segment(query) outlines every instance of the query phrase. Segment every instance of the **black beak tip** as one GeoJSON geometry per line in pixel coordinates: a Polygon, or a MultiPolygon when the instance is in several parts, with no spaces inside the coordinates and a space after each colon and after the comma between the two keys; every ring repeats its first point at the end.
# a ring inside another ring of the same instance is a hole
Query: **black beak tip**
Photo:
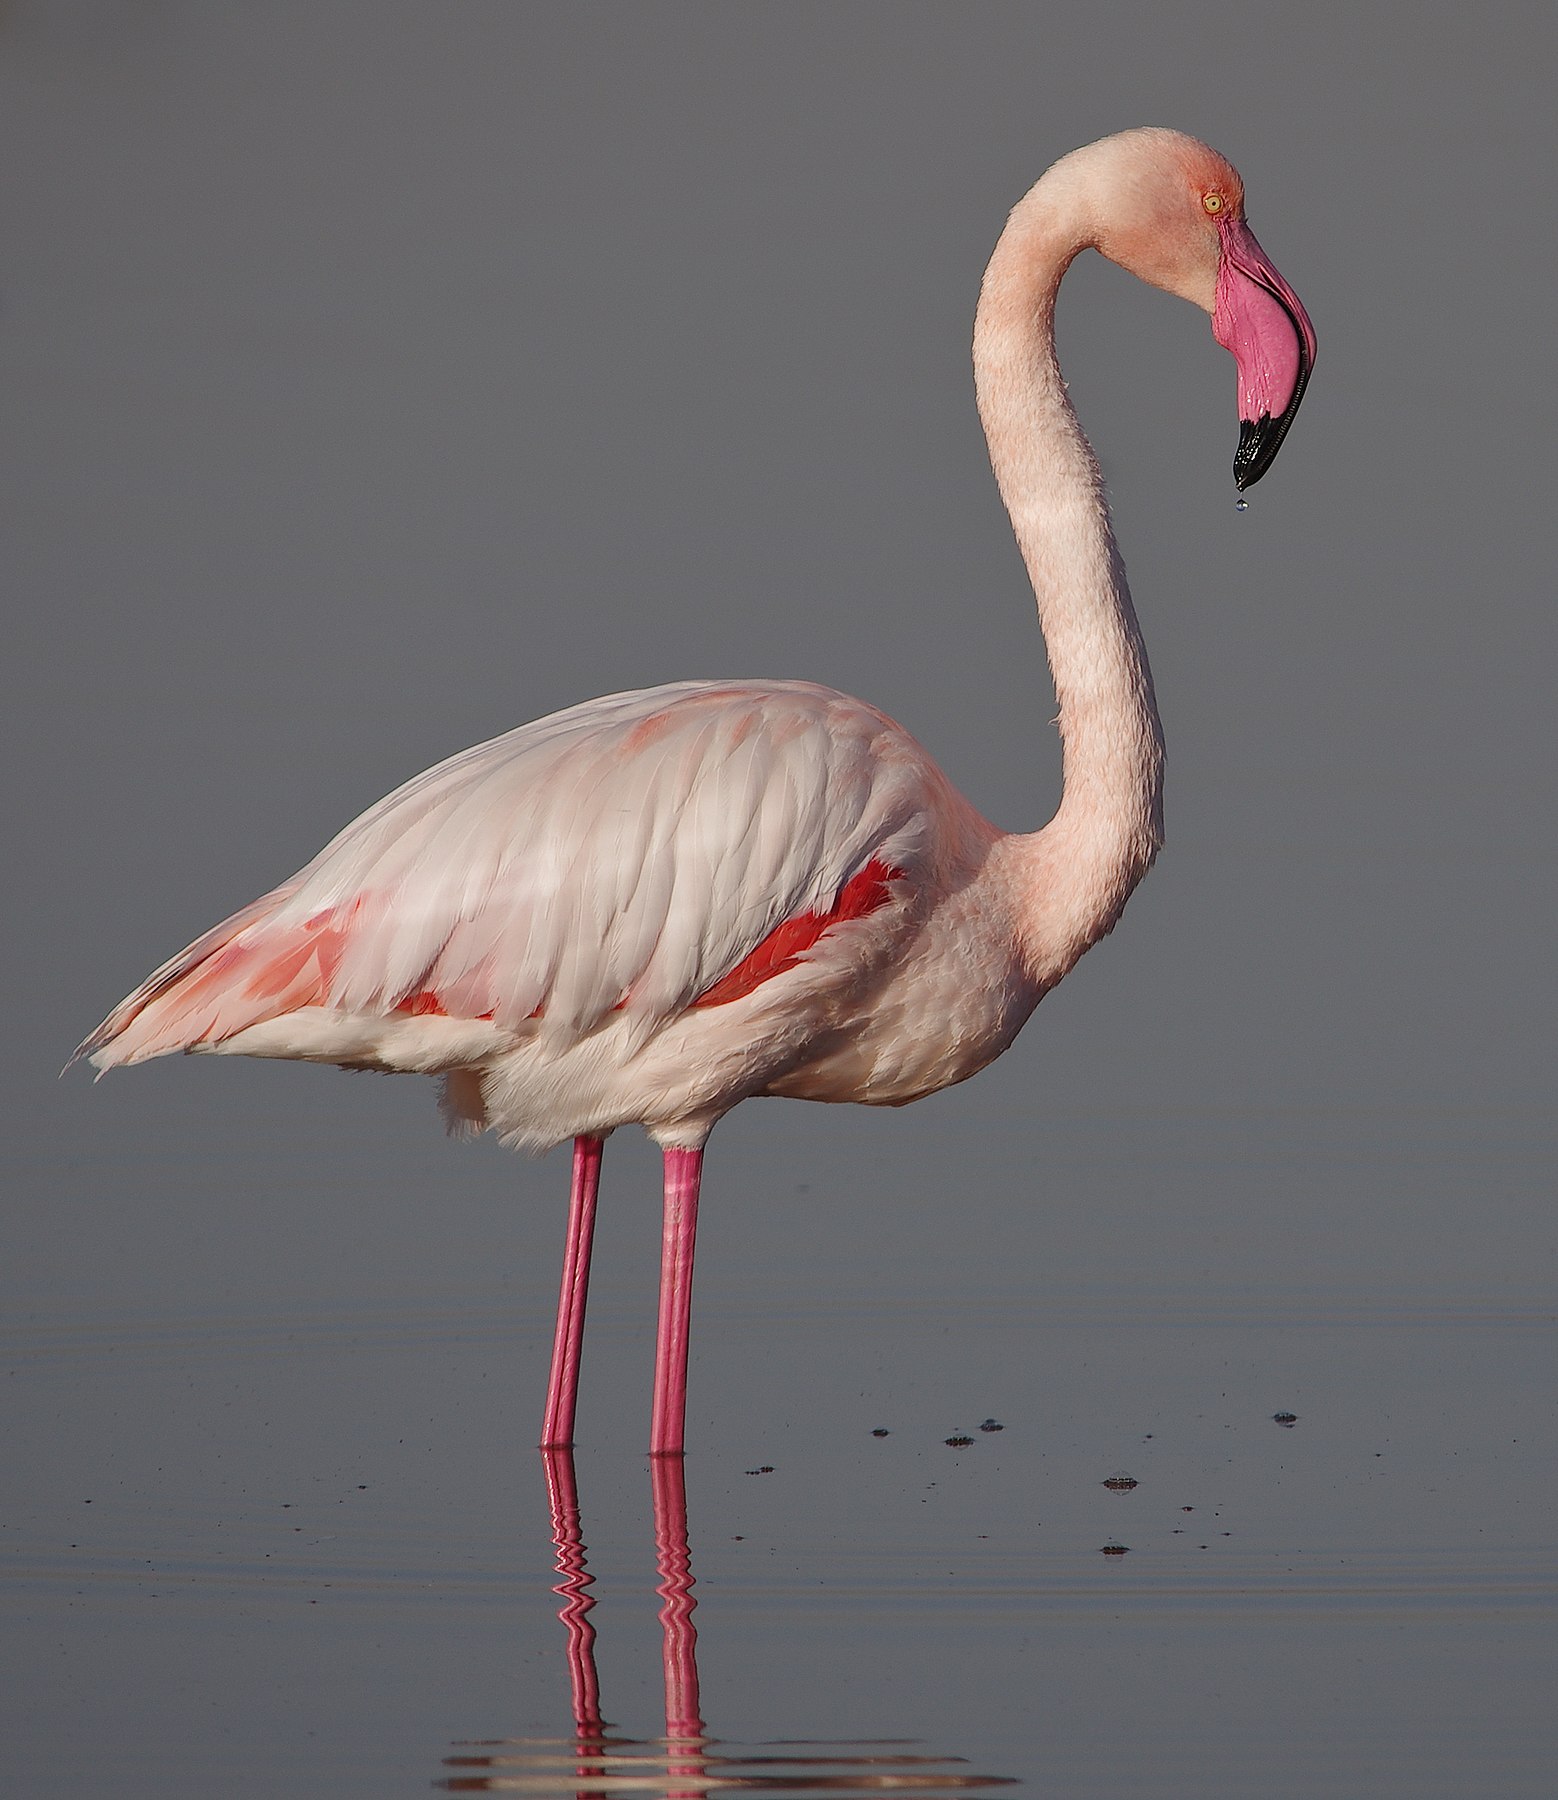
{"type": "Polygon", "coordinates": [[[1259,420],[1241,420],[1240,436],[1232,467],[1236,489],[1241,493],[1256,484],[1266,473],[1274,460],[1286,430],[1268,414],[1263,414],[1259,420]]]}
{"type": "Polygon", "coordinates": [[[1283,413],[1275,419],[1267,412],[1254,420],[1242,419],[1238,444],[1233,461],[1233,473],[1236,489],[1241,493],[1262,479],[1273,463],[1303,400],[1311,369],[1311,361],[1301,340],[1297,381],[1283,413]]]}

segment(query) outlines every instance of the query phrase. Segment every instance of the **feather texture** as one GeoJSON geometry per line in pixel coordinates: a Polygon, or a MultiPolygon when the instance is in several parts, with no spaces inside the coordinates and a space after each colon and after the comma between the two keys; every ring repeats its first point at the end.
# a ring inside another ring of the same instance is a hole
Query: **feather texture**
{"type": "Polygon", "coordinates": [[[750,992],[734,975],[788,921],[832,914],[848,884],[870,865],[912,884],[931,856],[940,801],[961,806],[918,743],[872,707],[816,685],[796,682],[687,682],[588,701],[459,754],[414,778],[352,822],[304,870],[182,951],[129,997],[80,1047],[102,1069],[219,1043],[307,1007],[368,1018],[438,1014],[535,1034],[548,1049],[566,1050],[618,1013],[636,1043],[726,984],[750,992]]]}

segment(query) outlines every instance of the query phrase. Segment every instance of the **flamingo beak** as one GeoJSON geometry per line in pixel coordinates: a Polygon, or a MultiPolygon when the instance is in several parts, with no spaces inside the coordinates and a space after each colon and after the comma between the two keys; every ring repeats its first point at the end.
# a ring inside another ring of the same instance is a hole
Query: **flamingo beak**
{"type": "Polygon", "coordinates": [[[1242,491],[1261,479],[1274,460],[1300,405],[1316,355],[1316,335],[1304,307],[1241,218],[1231,217],[1219,224],[1220,254],[1212,328],[1215,339],[1235,356],[1238,369],[1238,403],[1242,429],[1232,468],[1237,489],[1242,491]]]}

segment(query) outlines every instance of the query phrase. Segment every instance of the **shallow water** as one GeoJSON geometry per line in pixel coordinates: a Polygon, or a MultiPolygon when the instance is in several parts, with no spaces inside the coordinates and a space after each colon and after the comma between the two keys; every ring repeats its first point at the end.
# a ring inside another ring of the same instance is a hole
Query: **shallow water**
{"type": "MultiPolygon", "coordinates": [[[[286,1307],[257,1304],[240,1267],[207,1307],[78,1305],[6,1331],[6,1787],[26,1794],[473,1791],[695,1794],[725,1785],[821,1792],[884,1788],[940,1793],[1012,1780],[1064,1795],[1550,1794],[1558,1747],[1551,1697],[1558,1603],[1552,1319],[1537,1270],[1445,1270],[1219,1291],[1194,1276],[1195,1255],[1148,1270],[1149,1222],[1120,1257],[1056,1242],[1054,1269],[994,1268],[976,1246],[925,1259],[911,1229],[868,1276],[807,1272],[810,1212],[750,1260],[714,1224],[700,1284],[685,1488],[642,1456],[652,1298],[621,1237],[631,1220],[609,1175],[575,1467],[531,1449],[547,1349],[552,1217],[521,1228],[534,1253],[470,1269],[468,1298],[455,1291],[461,1247],[388,1233],[377,1263],[358,1245],[363,1287],[432,1288],[435,1300],[305,1296],[309,1265],[333,1269],[332,1231],[362,1232],[352,1208],[279,1223],[298,1273],[286,1307]]],[[[1200,1156],[1160,1157],[1172,1218],[1195,1225],[1190,1191],[1227,1216],[1227,1186],[1263,1177],[1344,1190],[1377,1167],[1388,1128],[1309,1120],[1307,1164],[1270,1119],[1206,1128],[1200,1156]]],[[[161,1164],[176,1233],[180,1190],[241,1211],[299,1174],[298,1157],[248,1144],[225,1170],[183,1154],[161,1164]]],[[[144,1218],[118,1262],[119,1289],[155,1293],[170,1251],[144,1218]]],[[[1439,1178],[1465,1181],[1478,1131],[1440,1125],[1439,1178]]],[[[1536,1200],[1540,1170],[1525,1160],[1501,1171],[1536,1200]]],[[[1118,1170],[1133,1165],[1129,1129],[1111,1131],[1118,1170]]],[[[432,1146],[427,1166],[457,1173],[461,1153],[432,1146]]],[[[320,1193],[351,1164],[321,1156],[320,1193]]],[[[1095,1216],[1122,1222],[1105,1180],[1095,1216]]],[[[109,1189],[79,1206],[106,1221],[109,1189]]]]}

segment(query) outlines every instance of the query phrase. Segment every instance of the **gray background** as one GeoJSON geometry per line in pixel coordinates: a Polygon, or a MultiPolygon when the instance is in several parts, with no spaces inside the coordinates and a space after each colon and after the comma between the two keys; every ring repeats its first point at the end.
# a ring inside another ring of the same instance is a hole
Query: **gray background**
{"type": "MultiPolygon", "coordinates": [[[[1060,333],[1076,400],[1107,467],[1170,741],[1169,849],[1113,940],[1080,968],[997,1069],[900,1117],[749,1106],[716,1139],[715,1199],[782,1154],[840,1194],[929,1172],[962,1181],[1033,1163],[1058,1118],[1363,1107],[1413,1130],[1456,1109],[1536,1106],[1551,1097],[1552,362],[1550,20],[1542,8],[1418,8],[1406,43],[1395,9],[942,7],[186,6],[12,6],[6,23],[8,475],[16,677],[6,710],[15,818],[9,1093],[57,1183],[60,1155],[248,1131],[339,1144],[387,1177],[435,1128],[427,1083],[350,1081],[306,1068],[172,1063],[88,1090],[51,1079],[75,1039],[165,954],[296,867],[362,806],[441,755],[587,695],[689,674],[803,674],[872,698],[917,733],[982,809],[1015,829],[1048,817],[1059,773],[1043,653],[972,409],[966,345],[979,272],[1008,205],[1057,153],[1119,126],[1160,120],[1198,131],[1241,164],[1255,225],[1317,319],[1322,359],[1293,440],[1243,517],[1232,509],[1233,369],[1198,316],[1088,257],[1067,283],[1060,333]]],[[[438,1162],[452,1196],[485,1188],[553,1206],[562,1171],[451,1153],[438,1162]]],[[[1487,1221],[1420,1213],[1403,1190],[1392,1222],[1459,1268],[1487,1221]]],[[[133,1153],[113,1161],[119,1232],[159,1229],[133,1153]]],[[[75,1282],[124,1283],[118,1252],[72,1235],[75,1282]]],[[[388,1180],[374,1235],[425,1214],[425,1197],[388,1180]]]]}
{"type": "MultiPolygon", "coordinates": [[[[10,1195],[0,1259],[16,1368],[68,1346],[55,1387],[13,1387],[12,1468],[39,1557],[49,1562],[90,1476],[140,1495],[116,1545],[190,1546],[206,1528],[201,1473],[257,1458],[256,1482],[353,1456],[371,1418],[388,1444],[417,1419],[526,1444],[539,1405],[566,1170],[440,1139],[429,1085],[267,1064],[168,1061],[93,1087],[54,1076],[75,1041],[157,961],[300,864],[347,819],[418,768],[509,726],[597,693],[686,675],[808,676],[871,698],[913,730],[988,815],[1015,829],[1043,823],[1057,798],[1059,750],[1032,604],[994,491],[972,403],[967,346],[978,277],[1007,208],[1056,155],[1117,128],[1171,123],[1205,137],[1238,163],[1265,248],[1305,300],[1320,356],[1300,419],[1271,476],[1237,515],[1233,368],[1201,317],[1092,258],[1080,262],[1062,296],[1061,357],[1108,477],[1169,738],[1168,849],[1116,932],[980,1080],[902,1113],[743,1107],[719,1129],[710,1156],[690,1432],[744,1464],[821,1425],[907,1411],[938,1441],[990,1411],[1086,1410],[1076,1357],[1079,1340],[1047,1337],[1042,1359],[999,1332],[1205,1321],[1340,1334],[1314,1357],[1339,1405],[1355,1403],[1366,1435],[1422,1358],[1345,1333],[1405,1317],[1551,1318],[1554,27],[1548,6],[8,4],[0,14],[10,1195]],[[448,1348],[464,1322],[491,1356],[477,1388],[434,1355],[378,1386],[368,1362],[338,1391],[321,1371],[355,1333],[448,1348]],[[242,1346],[304,1346],[279,1390],[242,1346]],[[148,1344],[174,1345],[167,1392],[142,1376],[148,1344]]],[[[637,1450],[646,1410],[659,1175],[647,1145],[611,1144],[600,1252],[601,1336],[586,1367],[584,1433],[637,1450]]],[[[1424,1389],[1419,1484],[1441,1478],[1432,1443],[1516,1494],[1538,1469],[1473,1446],[1497,1391],[1551,1471],[1550,1344],[1485,1367],[1441,1344],[1444,1389],[1424,1389]]],[[[1107,1429],[1137,1432],[1142,1383],[1179,1354],[1108,1334],[1080,1366],[1117,1384],[1096,1400],[1107,1429]]],[[[836,1515],[773,1505],[798,1567],[842,1536],[866,1541],[880,1498],[848,1471],[836,1515]]],[[[1299,1385],[1280,1344],[1251,1338],[1219,1366],[1269,1372],[1250,1380],[1251,1420],[1299,1385]]],[[[1486,1494],[1421,1540],[1457,1547],[1486,1494]]],[[[419,1526],[387,1541],[385,1568],[415,1565],[419,1526]]],[[[1408,1689],[1429,1713],[1467,1672],[1408,1689]]],[[[72,1686],[104,1695],[85,1637],[72,1686]]],[[[1417,1541],[1399,1511],[1368,1542],[1417,1541]]]]}

